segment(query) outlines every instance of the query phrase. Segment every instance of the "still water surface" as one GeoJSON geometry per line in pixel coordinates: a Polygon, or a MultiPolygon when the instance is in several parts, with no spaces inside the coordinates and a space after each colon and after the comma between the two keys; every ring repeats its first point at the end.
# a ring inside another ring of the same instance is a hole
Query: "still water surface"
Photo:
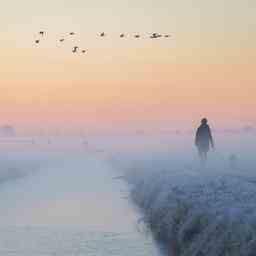
{"type": "Polygon", "coordinates": [[[25,169],[36,168],[29,175],[24,178],[15,181],[11,180],[2,184],[0,190],[0,255],[11,256],[46,256],[50,255],[69,256],[91,255],[108,256],[123,255],[144,256],[155,256],[160,254],[150,237],[138,231],[136,224],[139,216],[131,204],[126,198],[129,190],[121,180],[112,178],[119,175],[105,160],[81,151],[51,152],[22,152],[10,153],[8,165],[14,164],[16,169],[21,168],[25,169]]]}

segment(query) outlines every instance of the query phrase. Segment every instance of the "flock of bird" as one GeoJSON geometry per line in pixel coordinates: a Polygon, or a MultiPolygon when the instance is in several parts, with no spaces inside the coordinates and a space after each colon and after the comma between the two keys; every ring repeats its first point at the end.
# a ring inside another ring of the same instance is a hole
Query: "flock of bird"
{"type": "MultiPolygon", "coordinates": [[[[148,37],[151,39],[155,39],[163,37],[164,38],[168,38],[172,36],[169,34],[164,34],[164,35],[157,33],[153,33],[148,37]]],[[[36,39],[34,43],[38,45],[41,42],[42,38],[46,36],[46,31],[39,31],[39,33],[40,39],[36,39]]],[[[80,49],[80,47],[79,46],[75,46],[72,48],[72,52],[74,53],[78,53],[80,49]]],[[[102,32],[97,35],[100,37],[105,37],[108,35],[104,32],[102,32]]],[[[137,39],[138,39],[142,37],[142,35],[138,34],[133,35],[133,37],[137,39]]],[[[67,39],[63,37],[62,37],[57,40],[61,43],[62,43],[67,39]]],[[[128,36],[127,34],[121,33],[119,36],[120,38],[124,38],[128,36]]],[[[77,34],[74,32],[69,32],[67,35],[72,37],[73,36],[77,34]]],[[[86,53],[87,51],[88,50],[82,49],[81,49],[80,53],[86,53]]]]}

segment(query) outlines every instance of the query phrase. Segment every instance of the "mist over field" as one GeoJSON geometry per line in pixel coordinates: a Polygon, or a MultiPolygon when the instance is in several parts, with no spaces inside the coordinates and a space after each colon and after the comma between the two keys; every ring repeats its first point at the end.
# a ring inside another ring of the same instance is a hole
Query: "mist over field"
{"type": "Polygon", "coordinates": [[[255,134],[241,133],[227,134],[215,133],[216,143],[216,150],[210,153],[208,161],[205,166],[201,165],[193,144],[193,137],[189,136],[161,137],[148,143],[139,142],[140,146],[139,150],[135,150],[129,154],[121,154],[113,160],[121,169],[125,170],[124,175],[131,188],[131,197],[144,215],[143,220],[158,241],[162,243],[171,255],[211,255],[215,256],[222,255],[254,255],[256,234],[255,229],[256,217],[255,213],[256,203],[255,197],[256,187],[256,176],[255,172],[256,160],[254,156],[256,148],[255,143],[255,134]]]}
{"type": "Polygon", "coordinates": [[[35,248],[45,250],[48,254],[56,252],[66,255],[71,252],[88,253],[90,246],[94,246],[93,255],[103,250],[102,255],[110,255],[114,249],[118,255],[130,255],[160,255],[158,247],[168,249],[164,256],[171,251],[173,255],[248,255],[254,250],[256,237],[255,226],[256,220],[255,209],[256,177],[255,172],[256,160],[254,156],[256,148],[255,133],[239,132],[241,133],[214,133],[216,149],[210,152],[208,161],[203,168],[198,158],[192,133],[178,134],[109,136],[37,137],[16,137],[2,141],[0,164],[0,190],[1,208],[0,224],[3,236],[0,240],[0,249],[5,255],[12,250],[16,253],[9,255],[27,255],[35,248]],[[56,245],[53,234],[60,235],[63,231],[63,236],[59,237],[61,251],[56,245]],[[40,248],[43,233],[47,238],[48,247],[40,248]],[[108,246],[101,243],[112,236],[116,236],[108,246]],[[94,245],[88,237],[91,231],[96,236],[94,245]],[[81,239],[87,239],[91,245],[83,247],[81,239]],[[151,233],[158,243],[157,247],[149,237],[151,233]],[[78,231],[81,238],[74,239],[78,231]],[[22,235],[23,245],[18,242],[22,235]],[[101,236],[107,231],[105,238],[101,236]],[[7,244],[13,244],[12,249],[7,244]],[[32,249],[31,240],[34,244],[32,249]],[[131,242],[131,247],[127,246],[131,242]],[[73,250],[74,245],[77,249],[73,250]]]}
{"type": "Polygon", "coordinates": [[[113,178],[120,174],[105,160],[104,152],[93,145],[85,143],[84,137],[16,137],[6,140],[2,140],[1,151],[0,216],[0,255],[30,256],[53,255],[67,256],[72,255],[136,255],[140,256],[157,255],[157,250],[152,239],[141,234],[137,229],[137,222],[139,215],[127,200],[128,190],[124,182],[113,178]]]}
{"type": "Polygon", "coordinates": [[[1,28],[0,65],[0,256],[255,256],[256,246],[256,85],[256,25],[256,0],[195,0],[131,0],[127,1],[113,0],[42,0],[8,0],[1,3],[0,14],[1,28]],[[211,151],[207,154],[209,148],[216,148],[211,151]]]}

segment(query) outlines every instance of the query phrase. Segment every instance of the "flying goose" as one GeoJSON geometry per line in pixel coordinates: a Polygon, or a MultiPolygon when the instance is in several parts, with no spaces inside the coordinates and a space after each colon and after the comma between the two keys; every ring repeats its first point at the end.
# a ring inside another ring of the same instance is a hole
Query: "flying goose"
{"type": "Polygon", "coordinates": [[[154,33],[149,37],[153,39],[158,38],[163,36],[157,33],[154,33]]]}
{"type": "Polygon", "coordinates": [[[77,46],[73,47],[73,48],[72,52],[75,53],[76,53],[79,48],[80,47],[77,46]]]}

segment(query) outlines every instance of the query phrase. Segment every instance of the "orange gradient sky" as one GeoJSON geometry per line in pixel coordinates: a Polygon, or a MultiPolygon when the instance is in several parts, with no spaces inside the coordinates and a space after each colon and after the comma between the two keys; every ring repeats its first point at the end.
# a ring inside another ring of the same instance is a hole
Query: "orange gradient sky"
{"type": "Polygon", "coordinates": [[[247,124],[256,125],[256,76],[255,72],[256,62],[256,2],[249,0],[242,1],[224,0],[161,0],[157,1],[147,0],[132,0],[128,1],[112,0],[106,1],[72,0],[38,1],[26,0],[22,1],[10,0],[4,3],[0,11],[1,30],[0,59],[0,105],[0,124],[9,123],[24,130],[43,129],[50,131],[55,129],[74,130],[83,129],[91,131],[124,131],[142,129],[150,130],[169,129],[191,129],[202,116],[207,116],[215,126],[221,128],[240,127],[247,124]],[[161,33],[171,33],[173,38],[168,39],[150,40],[145,37],[155,31],[161,33]],[[47,30],[47,36],[38,47],[33,44],[39,30],[47,30]],[[121,31],[129,34],[142,33],[144,37],[135,41],[131,36],[124,39],[117,37],[121,31]],[[78,32],[76,36],[62,44],[58,43],[58,39],[70,31],[78,32]],[[75,44],[88,49],[87,55],[72,54],[71,50],[75,44]],[[103,30],[107,33],[107,38],[100,38],[96,35],[103,30]]]}

